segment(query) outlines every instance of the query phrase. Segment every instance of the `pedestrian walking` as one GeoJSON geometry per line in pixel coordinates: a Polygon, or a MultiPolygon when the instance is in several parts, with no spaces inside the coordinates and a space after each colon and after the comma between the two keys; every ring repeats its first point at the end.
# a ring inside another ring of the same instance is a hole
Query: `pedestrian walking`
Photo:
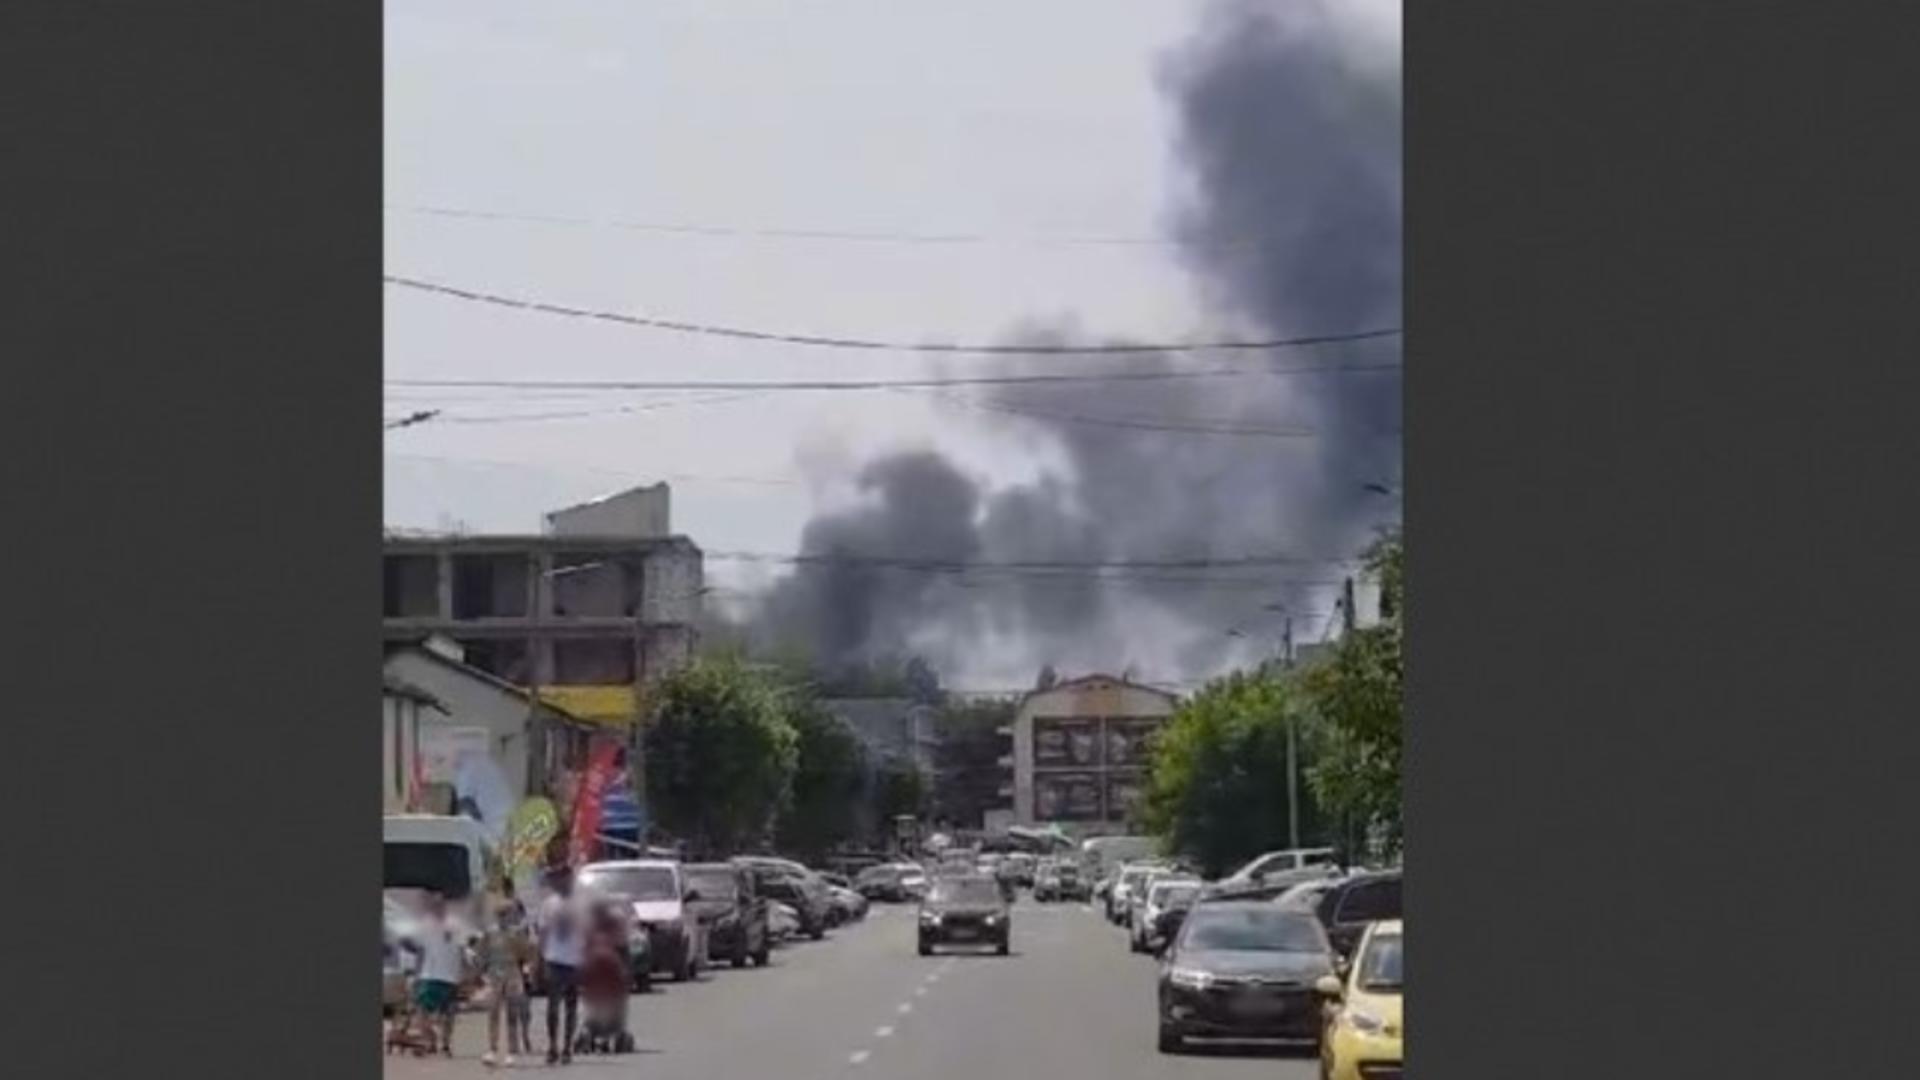
{"type": "Polygon", "coordinates": [[[525,909],[515,896],[511,879],[502,881],[502,896],[496,904],[489,928],[482,942],[481,967],[489,994],[488,1039],[489,1048],[482,1060],[487,1065],[515,1065],[515,1053],[531,1055],[526,965],[531,958],[531,938],[525,909]],[[508,1045],[503,1055],[500,1050],[500,1036],[504,1017],[508,1045]]]}
{"type": "Polygon", "coordinates": [[[570,868],[563,865],[549,871],[549,883],[553,893],[542,904],[539,922],[541,963],[545,974],[547,1048],[546,1059],[549,1064],[571,1062],[571,1050],[577,1029],[579,998],[579,971],[584,959],[589,920],[582,898],[576,894],[570,868]],[[561,1023],[564,1008],[564,1028],[561,1023]]]}
{"type": "Polygon", "coordinates": [[[451,1056],[451,1044],[460,988],[465,974],[465,948],[449,919],[445,897],[436,892],[428,894],[422,920],[404,944],[420,956],[413,1000],[431,1034],[437,1035],[439,1051],[446,1056],[451,1056]]]}

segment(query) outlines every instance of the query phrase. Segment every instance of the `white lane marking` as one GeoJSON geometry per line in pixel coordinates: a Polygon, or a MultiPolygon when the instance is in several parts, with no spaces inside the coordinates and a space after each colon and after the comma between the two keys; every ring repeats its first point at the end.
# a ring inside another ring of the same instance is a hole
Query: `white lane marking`
{"type": "Polygon", "coordinates": [[[897,1012],[901,1015],[909,1015],[913,1010],[913,1005],[910,1003],[901,1003],[897,1008],[897,1012]]]}
{"type": "Polygon", "coordinates": [[[859,1050],[850,1054],[849,1059],[849,1063],[856,1066],[861,1064],[867,1060],[870,1056],[870,1052],[866,1050],[859,1050]]]}
{"type": "Polygon", "coordinates": [[[884,1039],[889,1037],[894,1033],[894,1028],[890,1026],[881,1026],[875,1030],[874,1034],[876,1038],[884,1039]]]}
{"type": "Polygon", "coordinates": [[[927,992],[926,986],[915,988],[914,994],[918,997],[924,997],[927,992]]]}
{"type": "Polygon", "coordinates": [[[1090,914],[1093,910],[1090,905],[1081,905],[1080,908],[1081,912],[1090,914]]]}

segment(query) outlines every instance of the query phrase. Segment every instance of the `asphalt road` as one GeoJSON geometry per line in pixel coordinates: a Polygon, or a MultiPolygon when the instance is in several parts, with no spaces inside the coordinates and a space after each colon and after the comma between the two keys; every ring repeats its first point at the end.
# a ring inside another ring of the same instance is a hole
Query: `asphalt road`
{"type": "MultiPolygon", "coordinates": [[[[577,1057],[565,1071],[588,1076],[634,1076],[654,1080],[880,1078],[891,1080],[971,1080],[1000,1076],[1042,1076],[1060,1080],[1163,1080],[1244,1077],[1293,1080],[1318,1076],[1312,1055],[1269,1048],[1210,1046],[1172,1057],[1155,1049],[1153,958],[1128,953],[1124,933],[1081,904],[1039,905],[1023,900],[1013,914],[1013,953],[916,955],[912,907],[876,905],[867,921],[833,931],[824,942],[797,942],[777,950],[768,969],[713,970],[691,985],[660,983],[654,993],[634,997],[629,1018],[640,1052],[619,1058],[577,1057]]],[[[459,1018],[453,1059],[385,1058],[387,1077],[473,1077],[502,1073],[478,1061],[485,1044],[485,1016],[468,1013],[459,1018]]],[[[544,1045],[544,1002],[535,999],[536,1045],[544,1045]]],[[[520,1062],[513,1072],[547,1069],[543,1062],[520,1062]]]]}

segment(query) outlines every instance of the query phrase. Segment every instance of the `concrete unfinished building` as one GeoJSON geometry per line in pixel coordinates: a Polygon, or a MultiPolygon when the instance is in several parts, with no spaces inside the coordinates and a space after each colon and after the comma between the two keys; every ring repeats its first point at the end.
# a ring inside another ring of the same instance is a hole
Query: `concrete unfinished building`
{"type": "Polygon", "coordinates": [[[384,547],[383,634],[390,646],[417,642],[436,635],[460,645],[464,662],[502,679],[564,698],[568,689],[629,688],[645,684],[690,657],[704,571],[700,549],[684,536],[665,535],[664,486],[614,498],[647,497],[662,506],[649,533],[593,534],[571,526],[574,511],[599,512],[602,528],[606,501],[549,515],[546,535],[440,536],[388,536],[384,547]]]}

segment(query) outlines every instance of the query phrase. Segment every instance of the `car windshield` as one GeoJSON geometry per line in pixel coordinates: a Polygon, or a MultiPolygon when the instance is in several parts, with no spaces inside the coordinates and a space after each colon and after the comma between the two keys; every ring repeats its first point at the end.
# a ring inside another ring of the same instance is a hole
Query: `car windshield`
{"type": "Polygon", "coordinates": [[[1359,961],[1357,977],[1360,988],[1369,991],[1399,991],[1402,987],[1402,935],[1397,934],[1376,934],[1368,944],[1359,961]]]}
{"type": "Polygon", "coordinates": [[[731,870],[723,868],[709,869],[694,868],[687,871],[687,884],[689,889],[698,891],[703,900],[734,900],[737,894],[737,879],[731,870]]]}
{"type": "Polygon", "coordinates": [[[587,890],[637,901],[679,900],[680,896],[678,877],[672,868],[661,866],[639,867],[589,867],[582,869],[579,875],[579,884],[587,890]]]}
{"type": "Polygon", "coordinates": [[[1198,894],[1199,885],[1196,881],[1156,885],[1150,897],[1150,902],[1161,907],[1165,907],[1188,903],[1198,894]]]}
{"type": "Polygon", "coordinates": [[[993,881],[980,878],[948,878],[936,881],[929,895],[929,900],[935,903],[998,903],[1002,897],[999,888],[993,881]]]}
{"type": "Polygon", "coordinates": [[[384,846],[383,887],[391,889],[419,889],[437,892],[450,899],[460,899],[469,895],[471,888],[469,852],[459,844],[442,843],[387,841],[384,846]]]}
{"type": "Polygon", "coordinates": [[[1182,949],[1208,951],[1323,952],[1327,949],[1323,933],[1316,919],[1303,913],[1268,907],[1215,907],[1200,904],[1186,920],[1181,945],[1182,949]]]}
{"type": "Polygon", "coordinates": [[[857,883],[866,884],[885,883],[893,880],[899,876],[900,871],[889,867],[873,867],[861,872],[856,879],[857,883]]]}

